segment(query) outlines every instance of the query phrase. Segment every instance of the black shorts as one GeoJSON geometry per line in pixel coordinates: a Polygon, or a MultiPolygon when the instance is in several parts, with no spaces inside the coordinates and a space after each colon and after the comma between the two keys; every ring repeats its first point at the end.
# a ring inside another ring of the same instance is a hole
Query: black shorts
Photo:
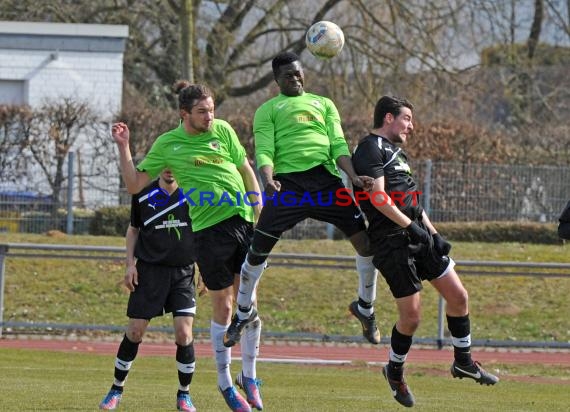
{"type": "Polygon", "coordinates": [[[234,284],[234,274],[239,274],[249,248],[253,231],[253,224],[236,215],[208,228],[195,232],[195,238],[197,254],[197,262],[204,284],[211,290],[222,290],[234,284]]]}
{"type": "Polygon", "coordinates": [[[410,241],[406,231],[402,230],[384,237],[371,245],[374,254],[373,261],[374,266],[379,270],[389,286],[392,294],[396,299],[412,295],[422,290],[422,280],[431,281],[445,274],[454,266],[455,262],[447,256],[440,256],[432,247],[420,256],[411,254],[408,248],[410,241]]]}
{"type": "Polygon", "coordinates": [[[274,176],[281,184],[281,189],[274,199],[269,198],[265,199],[256,230],[280,237],[283,232],[292,228],[298,223],[309,218],[333,224],[348,237],[366,229],[364,217],[361,211],[350,197],[341,179],[331,174],[322,165],[303,172],[290,173],[274,176]]]}
{"type": "Polygon", "coordinates": [[[173,267],[162,265],[150,264],[139,259],[136,264],[138,275],[138,284],[130,294],[126,313],[129,318],[150,320],[155,317],[172,312],[174,316],[194,316],[196,312],[194,277],[194,264],[183,267],[173,267]]]}

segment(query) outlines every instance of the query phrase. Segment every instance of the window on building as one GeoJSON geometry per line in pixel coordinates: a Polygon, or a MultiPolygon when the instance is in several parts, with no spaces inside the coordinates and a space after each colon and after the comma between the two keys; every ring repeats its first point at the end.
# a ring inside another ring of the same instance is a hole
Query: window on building
{"type": "Polygon", "coordinates": [[[19,105],[26,104],[25,97],[25,81],[13,80],[4,80],[0,79],[0,104],[19,105]]]}

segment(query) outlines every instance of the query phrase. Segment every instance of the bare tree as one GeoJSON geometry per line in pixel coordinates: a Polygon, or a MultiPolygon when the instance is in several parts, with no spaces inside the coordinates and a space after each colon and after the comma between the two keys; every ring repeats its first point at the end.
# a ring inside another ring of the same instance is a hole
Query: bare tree
{"type": "Polygon", "coordinates": [[[22,143],[29,130],[29,126],[32,115],[30,108],[26,106],[6,105],[0,105],[0,181],[4,183],[10,183],[21,187],[22,183],[22,177],[25,173],[26,167],[26,163],[22,153],[23,147],[22,143]]]}
{"type": "MultiPolygon", "coordinates": [[[[179,16],[180,26],[180,36],[182,60],[181,77],[190,81],[190,82],[194,82],[194,53],[195,35],[194,6],[195,0],[180,0],[180,5],[174,0],[169,0],[169,3],[174,12],[179,16]]],[[[199,1],[195,2],[199,5],[199,1]]]]}
{"type": "Polygon", "coordinates": [[[316,0],[309,2],[298,0],[102,0],[95,2],[84,0],[48,0],[40,2],[29,0],[0,0],[0,19],[67,22],[128,24],[130,35],[125,57],[126,85],[135,89],[157,111],[175,107],[176,103],[171,91],[172,82],[183,77],[194,77],[194,81],[207,83],[216,91],[218,105],[223,102],[222,111],[250,117],[257,102],[275,91],[269,62],[279,51],[290,50],[300,54],[306,67],[309,89],[324,92],[335,99],[343,115],[355,124],[369,118],[371,107],[379,95],[389,93],[405,95],[415,102],[423,124],[455,118],[487,127],[505,127],[515,138],[534,135],[529,128],[539,128],[543,122],[564,118],[568,113],[567,76],[559,76],[565,64],[543,70],[544,40],[554,29],[562,46],[567,46],[569,38],[570,1],[536,0],[523,2],[514,0],[316,0]],[[333,20],[342,27],[346,38],[345,48],[340,56],[331,61],[319,61],[305,52],[304,35],[310,23],[322,19],[333,20]],[[488,49],[499,60],[491,64],[485,61],[488,49]]]}
{"type": "Polygon", "coordinates": [[[52,216],[55,217],[61,202],[61,193],[66,181],[65,166],[68,154],[74,145],[82,138],[89,139],[92,135],[93,127],[98,124],[98,120],[86,102],[79,102],[69,98],[64,98],[55,102],[47,102],[34,111],[34,115],[30,117],[29,130],[23,142],[24,146],[24,151],[30,154],[32,158],[43,174],[51,190],[53,198],[52,216]]]}

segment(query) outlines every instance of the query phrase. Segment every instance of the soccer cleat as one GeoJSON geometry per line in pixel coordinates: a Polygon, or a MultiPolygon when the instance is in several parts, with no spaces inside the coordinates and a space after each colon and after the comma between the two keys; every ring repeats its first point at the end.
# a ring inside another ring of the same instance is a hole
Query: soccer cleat
{"type": "Polygon", "coordinates": [[[177,410],[181,411],[190,412],[196,412],[196,409],[193,404],[189,394],[183,392],[179,392],[177,395],[177,410]]]}
{"type": "Polygon", "coordinates": [[[258,410],[263,410],[263,404],[261,395],[260,391],[261,381],[257,379],[245,377],[242,372],[237,376],[235,381],[236,385],[244,391],[246,395],[247,401],[252,407],[258,410]]]}
{"type": "Polygon", "coordinates": [[[220,388],[219,389],[226,403],[232,411],[237,412],[251,412],[252,410],[250,406],[240,393],[236,390],[235,386],[231,386],[224,390],[220,388]]]}
{"type": "Polygon", "coordinates": [[[373,313],[369,316],[362,314],[358,308],[358,301],[353,301],[349,306],[349,310],[353,316],[355,316],[360,322],[362,326],[363,335],[370,343],[375,344],[379,344],[381,340],[381,335],[376,325],[375,313],[373,313]]]}
{"type": "Polygon", "coordinates": [[[253,321],[257,316],[257,312],[255,308],[252,308],[252,312],[249,318],[241,320],[238,316],[236,312],[233,316],[231,322],[226,332],[223,337],[223,345],[226,347],[231,347],[235,345],[241,338],[242,331],[246,325],[253,321]]]}
{"type": "Polygon", "coordinates": [[[117,408],[121,400],[122,396],[122,392],[115,389],[111,389],[99,405],[99,409],[106,410],[113,410],[117,408]]]}
{"type": "Polygon", "coordinates": [[[451,367],[451,373],[453,377],[461,379],[466,378],[470,378],[481,384],[492,385],[496,384],[499,380],[499,378],[484,370],[479,362],[475,361],[472,362],[471,365],[463,366],[454,361],[451,367]]]}
{"type": "Polygon", "coordinates": [[[399,381],[390,378],[388,370],[388,365],[385,365],[382,370],[383,375],[386,379],[391,389],[392,394],[397,402],[407,407],[412,407],[415,402],[414,396],[410,390],[403,377],[399,381]]]}

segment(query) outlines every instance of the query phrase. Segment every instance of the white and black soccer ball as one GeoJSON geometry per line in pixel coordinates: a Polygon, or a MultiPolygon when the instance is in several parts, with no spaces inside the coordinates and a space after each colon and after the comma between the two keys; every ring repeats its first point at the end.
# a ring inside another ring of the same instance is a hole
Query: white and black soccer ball
{"type": "Polygon", "coordinates": [[[345,40],[343,32],[337,24],[329,21],[320,21],[313,24],[308,30],[305,37],[306,45],[309,51],[316,57],[322,59],[329,59],[338,55],[341,51],[344,45],[345,40]]]}

